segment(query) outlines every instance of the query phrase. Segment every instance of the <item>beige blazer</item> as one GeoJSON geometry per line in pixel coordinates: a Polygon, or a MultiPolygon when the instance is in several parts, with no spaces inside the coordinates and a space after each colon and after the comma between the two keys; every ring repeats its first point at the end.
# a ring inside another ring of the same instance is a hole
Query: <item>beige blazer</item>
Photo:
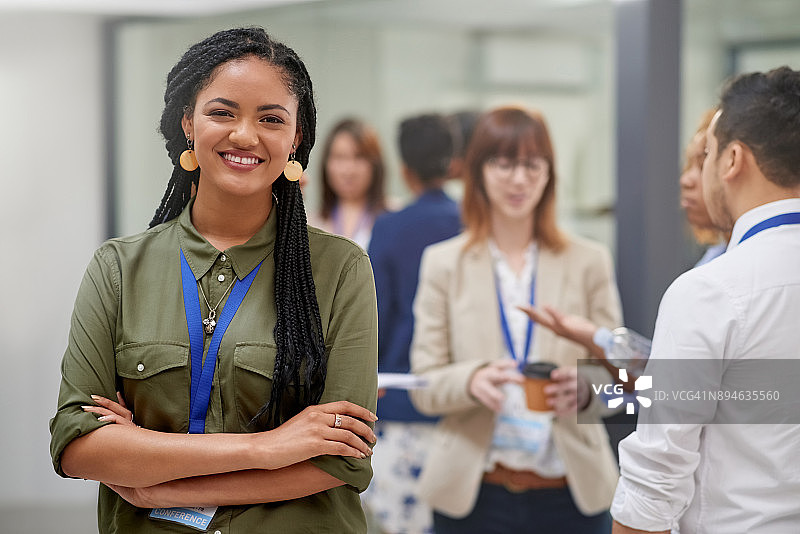
{"type": "MultiPolygon", "coordinates": [[[[495,424],[495,414],[468,394],[468,382],[474,371],[491,361],[503,357],[504,351],[490,252],[486,243],[465,249],[467,237],[463,234],[427,248],[422,258],[418,290],[414,304],[415,328],[411,352],[411,370],[430,380],[430,387],[411,392],[412,401],[423,414],[442,415],[420,479],[421,496],[437,511],[456,518],[467,516],[475,505],[495,424]]],[[[611,327],[621,325],[621,310],[609,253],[601,246],[577,237],[570,237],[567,247],[559,253],[539,250],[535,292],[537,305],[549,304],[564,312],[589,317],[595,324],[611,327]]],[[[617,464],[600,416],[609,413],[594,397],[585,413],[596,419],[597,424],[578,424],[575,416],[557,418],[553,425],[553,440],[566,469],[569,488],[580,511],[589,516],[609,508],[618,477],[617,464]]],[[[576,360],[589,357],[585,349],[538,326],[534,330],[533,354],[559,365],[576,365],[576,360]]],[[[612,378],[598,365],[591,382],[609,382],[612,378]]]]}

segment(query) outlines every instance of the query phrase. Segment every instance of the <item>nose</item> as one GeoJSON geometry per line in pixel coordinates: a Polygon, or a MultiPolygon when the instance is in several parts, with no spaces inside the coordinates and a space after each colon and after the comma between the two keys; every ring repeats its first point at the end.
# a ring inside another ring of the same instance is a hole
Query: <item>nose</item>
{"type": "Polygon", "coordinates": [[[695,186],[697,182],[697,174],[694,170],[690,168],[683,172],[680,177],[679,182],[680,187],[685,189],[689,189],[695,186]]]}
{"type": "Polygon", "coordinates": [[[229,135],[229,139],[236,147],[247,148],[254,146],[258,143],[258,136],[255,128],[247,121],[239,121],[229,135]]]}
{"type": "Polygon", "coordinates": [[[514,184],[519,183],[527,183],[530,181],[529,172],[526,166],[520,163],[517,163],[512,170],[509,181],[514,184]]]}

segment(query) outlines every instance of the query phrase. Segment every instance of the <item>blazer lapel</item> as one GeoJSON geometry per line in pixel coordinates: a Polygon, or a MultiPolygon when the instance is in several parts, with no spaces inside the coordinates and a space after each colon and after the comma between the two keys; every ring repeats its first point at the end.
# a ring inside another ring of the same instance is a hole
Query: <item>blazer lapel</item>
{"type": "MultiPolygon", "coordinates": [[[[539,248],[538,259],[536,273],[535,306],[549,305],[557,309],[562,309],[561,303],[562,299],[565,271],[559,264],[556,254],[548,249],[539,248]]],[[[533,349],[535,357],[547,360],[549,354],[554,354],[555,335],[544,327],[536,325],[534,337],[535,341],[533,349]]]]}
{"type": "Polygon", "coordinates": [[[492,354],[498,359],[502,357],[504,351],[499,316],[499,306],[497,299],[493,269],[488,246],[484,244],[479,244],[471,247],[464,252],[463,261],[463,275],[459,283],[458,293],[462,295],[460,309],[454,311],[462,317],[470,317],[475,322],[459,330],[468,334],[467,346],[471,352],[482,358],[492,354]]]}

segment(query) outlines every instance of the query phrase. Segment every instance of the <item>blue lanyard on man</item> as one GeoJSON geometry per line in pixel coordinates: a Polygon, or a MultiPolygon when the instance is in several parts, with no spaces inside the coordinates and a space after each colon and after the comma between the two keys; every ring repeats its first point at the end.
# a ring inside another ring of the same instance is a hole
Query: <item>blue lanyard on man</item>
{"type": "MultiPolygon", "coordinates": [[[[500,286],[499,276],[495,275],[495,282],[499,308],[501,325],[506,346],[511,356],[517,363],[520,370],[524,367],[529,357],[533,333],[534,321],[528,321],[524,349],[524,353],[521,358],[517,355],[512,338],[509,324],[504,310],[504,306],[500,286]]],[[[535,300],[535,285],[536,277],[532,276],[530,284],[530,306],[534,306],[535,300]]]]}
{"type": "Polygon", "coordinates": [[[739,241],[739,244],[762,231],[772,228],[784,225],[796,224],[800,224],[800,212],[791,212],[778,215],[767,219],[751,227],[742,237],[739,241]]]}
{"type": "Polygon", "coordinates": [[[230,295],[220,315],[219,320],[213,332],[205,362],[203,362],[204,333],[197,282],[181,248],[181,268],[184,306],[190,340],[191,370],[189,433],[204,433],[206,416],[208,408],[218,352],[222,338],[244,298],[260,268],[261,262],[240,282],[235,281],[230,295]]]}

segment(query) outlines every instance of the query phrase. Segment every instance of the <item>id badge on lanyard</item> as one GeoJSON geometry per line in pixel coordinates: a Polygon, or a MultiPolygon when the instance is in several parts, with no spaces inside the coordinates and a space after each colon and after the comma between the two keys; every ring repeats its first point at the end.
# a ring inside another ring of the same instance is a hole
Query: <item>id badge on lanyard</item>
{"type": "MultiPolygon", "coordinates": [[[[219,320],[213,332],[207,355],[203,363],[204,334],[197,283],[181,248],[180,255],[184,305],[190,341],[191,371],[189,433],[205,433],[205,422],[216,364],[217,356],[222,338],[242,302],[261,266],[260,262],[243,280],[235,282],[228,300],[220,315],[219,320]]],[[[182,524],[203,531],[207,530],[218,507],[179,507],[177,508],[154,508],[148,517],[182,524]]]]}
{"type": "Polygon", "coordinates": [[[206,531],[212,520],[218,507],[178,507],[176,508],[156,508],[151,510],[149,517],[155,519],[159,519],[177,523],[194,528],[201,531],[206,531]]]}

